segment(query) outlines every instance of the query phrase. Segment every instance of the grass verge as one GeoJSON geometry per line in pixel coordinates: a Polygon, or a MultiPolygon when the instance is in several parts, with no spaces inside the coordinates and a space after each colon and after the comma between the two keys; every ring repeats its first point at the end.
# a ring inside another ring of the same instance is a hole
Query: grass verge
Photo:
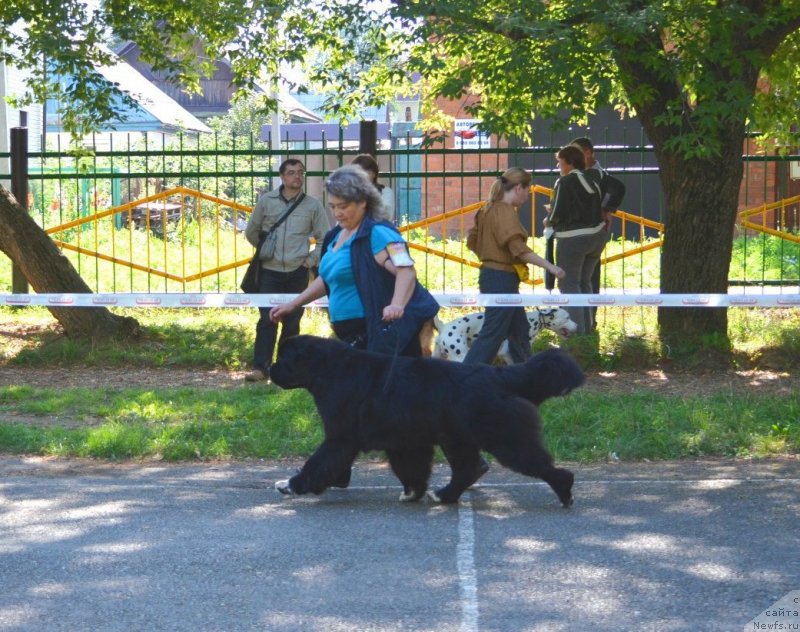
{"type": "MultiPolygon", "coordinates": [[[[162,459],[166,460],[307,457],[322,439],[320,422],[312,399],[304,390],[283,391],[273,386],[256,386],[233,390],[183,389],[146,390],[140,389],[106,390],[67,389],[55,390],[15,386],[0,388],[0,453],[117,459],[162,459]]],[[[664,459],[704,456],[766,457],[800,452],[800,394],[778,397],[743,393],[686,398],[646,393],[611,398],[603,394],[579,391],[566,398],[550,401],[541,407],[546,441],[557,460],[588,462],[606,459],[611,452],[623,460],[664,459]]]]}
{"type": "MultiPolygon", "coordinates": [[[[57,325],[46,309],[33,307],[20,310],[0,307],[0,365],[24,367],[117,366],[155,367],[242,368],[250,362],[258,312],[254,309],[119,309],[118,313],[136,317],[145,331],[138,340],[116,341],[71,340],[61,334],[57,325]]],[[[666,346],[657,335],[657,311],[651,307],[603,308],[598,311],[598,334],[561,341],[551,332],[543,331],[534,342],[534,351],[562,343],[587,371],[631,371],[661,367],[681,367],[689,370],[766,368],[786,371],[800,368],[800,309],[762,309],[742,308],[729,310],[728,338],[706,337],[696,340],[685,338],[666,346]]],[[[301,322],[302,332],[326,337],[331,335],[326,311],[308,308],[301,322]]],[[[463,315],[464,310],[442,309],[439,316],[444,323],[463,315]]]]}
{"type": "MultiPolygon", "coordinates": [[[[319,420],[311,398],[304,391],[285,391],[261,385],[236,389],[152,388],[46,389],[17,385],[0,387],[0,453],[128,459],[164,459],[168,460],[301,457],[309,455],[322,438],[319,420]]],[[[626,460],[719,456],[759,457],[800,452],[800,394],[766,396],[745,390],[688,397],[646,391],[615,395],[581,391],[542,406],[546,440],[557,459],[586,462],[604,460],[611,452],[626,460]]],[[[241,369],[251,356],[256,310],[138,310],[134,313],[147,331],[140,341],[124,342],[71,341],[60,334],[46,309],[0,309],[0,365],[68,370],[72,367],[181,367],[241,369]]],[[[685,341],[679,346],[665,347],[655,334],[655,310],[650,308],[610,309],[600,309],[600,334],[570,339],[562,343],[587,372],[600,371],[680,370],[694,374],[717,370],[761,368],[786,373],[800,369],[800,309],[729,310],[729,338],[685,341]]],[[[325,312],[311,309],[302,322],[303,332],[326,336],[331,334],[325,312]]],[[[542,332],[533,345],[536,351],[559,341],[551,332],[542,332]]],[[[462,314],[456,310],[442,310],[443,322],[462,314]]]]}

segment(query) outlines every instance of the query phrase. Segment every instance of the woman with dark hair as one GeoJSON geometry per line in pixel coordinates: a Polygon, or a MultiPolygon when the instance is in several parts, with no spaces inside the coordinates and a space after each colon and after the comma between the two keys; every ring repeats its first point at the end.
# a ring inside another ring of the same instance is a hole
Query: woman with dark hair
{"type": "MultiPolygon", "coordinates": [[[[439,304],[417,280],[414,265],[402,236],[388,220],[389,216],[380,194],[364,169],[356,165],[340,167],[330,175],[325,184],[330,208],[337,224],[324,238],[318,277],[295,299],[270,311],[270,319],[278,322],[306,304],[327,294],[329,319],[336,337],[356,348],[382,353],[417,357],[423,354],[420,338],[423,328],[438,312],[439,304]]],[[[349,485],[351,472],[347,467],[338,478],[334,486],[344,488],[349,485]]],[[[474,478],[478,479],[488,468],[485,463],[474,478]]]]}
{"type": "MultiPolygon", "coordinates": [[[[561,176],[555,184],[551,210],[545,221],[545,226],[553,229],[556,241],[555,260],[566,274],[557,282],[561,294],[593,294],[592,278],[606,244],[610,237],[601,209],[602,193],[596,178],[584,175],[585,159],[582,149],[575,145],[566,145],[556,155],[561,176]]],[[[583,334],[592,331],[594,314],[590,307],[566,307],[572,320],[578,325],[576,333],[583,334]]]]}
{"type": "Polygon", "coordinates": [[[331,174],[325,184],[329,206],[338,225],[324,237],[318,277],[300,294],[288,303],[272,309],[270,317],[277,322],[304,305],[327,294],[329,301],[329,316],[334,333],[340,339],[356,347],[378,352],[411,356],[421,356],[420,334],[424,325],[436,315],[440,305],[417,280],[414,265],[402,236],[388,220],[388,214],[378,191],[370,181],[368,174],[360,166],[350,165],[339,168],[331,174]]]}
{"type": "MultiPolygon", "coordinates": [[[[531,175],[522,168],[512,167],[504,172],[492,186],[487,203],[476,213],[475,226],[468,232],[467,245],[480,259],[479,287],[482,294],[519,294],[520,269],[527,273],[527,263],[541,267],[560,278],[564,273],[560,268],[534,253],[527,244],[528,234],[519,219],[518,210],[530,197],[531,175]]],[[[483,324],[475,341],[464,359],[464,363],[492,363],[503,340],[508,340],[510,353],[514,362],[522,362],[531,356],[531,342],[529,336],[529,324],[523,307],[487,307],[483,324]]]]}
{"type": "Polygon", "coordinates": [[[394,221],[395,211],[394,195],[391,188],[378,182],[378,178],[380,174],[379,166],[375,158],[369,154],[359,154],[353,160],[351,164],[361,166],[368,174],[373,184],[381,194],[382,200],[387,211],[389,221],[394,221]]]}

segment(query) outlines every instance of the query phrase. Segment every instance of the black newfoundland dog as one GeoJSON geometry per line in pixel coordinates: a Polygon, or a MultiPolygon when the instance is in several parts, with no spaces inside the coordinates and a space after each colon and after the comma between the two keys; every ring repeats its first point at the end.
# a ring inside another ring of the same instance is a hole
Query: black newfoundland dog
{"type": "Polygon", "coordinates": [[[501,464],[517,472],[547,481],[566,508],[572,504],[573,473],[556,466],[541,442],[541,422],[536,406],[550,397],[564,395],[584,383],[584,375],[576,363],[558,348],[539,353],[523,364],[502,367],[467,365],[428,358],[395,357],[356,350],[336,340],[301,335],[284,341],[269,374],[274,383],[286,389],[305,388],[312,394],[324,425],[325,439],[295,477],[275,484],[283,494],[319,494],[332,486],[346,487],[352,463],[360,451],[385,450],[392,470],[403,485],[402,501],[415,501],[425,496],[432,467],[435,444],[441,445],[453,470],[449,484],[428,494],[435,502],[454,503],[475,480],[481,449],[493,455],[501,464]]]}

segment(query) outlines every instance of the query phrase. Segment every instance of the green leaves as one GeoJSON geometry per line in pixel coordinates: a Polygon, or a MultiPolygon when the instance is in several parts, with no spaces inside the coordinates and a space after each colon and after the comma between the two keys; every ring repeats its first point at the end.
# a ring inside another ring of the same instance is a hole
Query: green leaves
{"type": "Polygon", "coordinates": [[[113,87],[90,79],[92,67],[109,59],[99,42],[135,40],[152,67],[190,92],[198,90],[200,77],[213,73],[215,60],[227,57],[235,86],[245,90],[278,77],[283,64],[304,64],[312,89],[328,94],[327,107],[333,119],[348,120],[364,107],[419,90],[412,78],[422,77],[430,107],[438,96],[459,100],[469,93],[481,95],[467,110],[500,135],[528,134],[532,116],[580,119],[608,104],[647,115],[672,150],[691,155],[716,155],[730,121],[749,119],[787,144],[799,140],[793,121],[799,101],[800,5],[790,0],[765,3],[681,0],[553,0],[549,2],[448,0],[419,2],[400,0],[378,4],[341,0],[224,0],[218,3],[207,0],[109,0],[96,10],[83,0],[6,0],[0,12],[6,59],[32,72],[31,92],[19,102],[44,99],[60,89],[48,79],[50,71],[73,75],[77,81],[62,92],[69,111],[64,124],[78,132],[102,125],[119,109],[120,97],[113,87]],[[25,28],[7,28],[20,19],[25,28]]]}

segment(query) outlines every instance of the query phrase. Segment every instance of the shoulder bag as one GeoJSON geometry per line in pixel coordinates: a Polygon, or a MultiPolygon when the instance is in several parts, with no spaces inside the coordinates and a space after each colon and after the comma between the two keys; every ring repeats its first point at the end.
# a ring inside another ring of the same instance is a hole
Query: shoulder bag
{"type": "Polygon", "coordinates": [[[260,247],[256,251],[259,256],[261,261],[267,261],[272,259],[275,253],[277,242],[277,229],[304,199],[305,194],[301,193],[290,207],[265,234],[260,247]]]}
{"type": "Polygon", "coordinates": [[[244,293],[258,293],[260,284],[261,262],[273,258],[277,241],[277,235],[276,230],[296,208],[306,195],[302,192],[291,206],[277,221],[268,231],[262,231],[254,254],[242,279],[240,286],[244,293]]]}

